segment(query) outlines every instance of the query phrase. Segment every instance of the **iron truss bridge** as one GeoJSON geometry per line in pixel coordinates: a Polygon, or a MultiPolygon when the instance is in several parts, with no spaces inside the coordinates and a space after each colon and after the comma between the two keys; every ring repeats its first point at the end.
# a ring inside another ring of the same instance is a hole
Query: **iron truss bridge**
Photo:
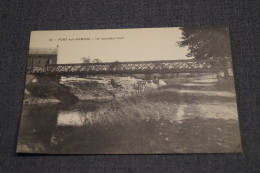
{"type": "Polygon", "coordinates": [[[83,74],[87,75],[106,74],[136,74],[159,73],[209,73],[223,71],[224,68],[226,68],[225,64],[221,63],[220,61],[212,60],[195,60],[178,60],[156,61],[147,61],[125,62],[101,63],[91,63],[69,64],[50,64],[44,67],[34,67],[29,70],[28,69],[28,73],[35,74],[58,75],[78,75],[83,74]]]}

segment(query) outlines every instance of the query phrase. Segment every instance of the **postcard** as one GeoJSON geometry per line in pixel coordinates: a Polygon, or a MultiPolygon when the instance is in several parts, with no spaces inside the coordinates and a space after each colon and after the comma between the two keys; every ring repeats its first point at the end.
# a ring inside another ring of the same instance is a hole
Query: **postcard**
{"type": "Polygon", "coordinates": [[[24,98],[17,147],[17,153],[59,154],[136,154],[211,153],[233,153],[242,152],[232,64],[232,60],[228,26],[203,26],[201,27],[142,28],[130,29],[76,30],[41,31],[31,31],[24,98]]]}

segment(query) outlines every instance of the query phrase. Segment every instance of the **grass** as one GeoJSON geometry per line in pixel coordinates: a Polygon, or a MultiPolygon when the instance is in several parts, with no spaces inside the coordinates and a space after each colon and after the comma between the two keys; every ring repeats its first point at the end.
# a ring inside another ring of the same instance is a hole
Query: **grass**
{"type": "MultiPolygon", "coordinates": [[[[42,119],[36,119],[37,124],[29,128],[38,128],[34,135],[39,133],[39,138],[47,134],[59,137],[59,141],[57,146],[51,146],[52,152],[57,153],[127,153],[151,153],[162,152],[166,153],[170,151],[175,152],[209,152],[230,151],[239,151],[239,133],[236,121],[230,120],[203,118],[199,116],[202,112],[194,109],[193,105],[198,104],[203,104],[207,106],[207,103],[220,105],[236,101],[231,97],[198,95],[190,93],[179,93],[171,91],[171,87],[176,88],[174,81],[170,87],[146,92],[128,97],[119,98],[109,101],[83,101],[72,104],[66,104],[62,103],[55,106],[60,106],[62,111],[78,110],[83,116],[82,121],[86,124],[80,127],[62,127],[56,128],[56,119],[52,120],[58,113],[59,107],[49,108],[44,107],[40,110],[30,113],[30,115],[38,114],[42,111],[42,119]],[[183,121],[183,124],[175,123],[178,110],[182,105],[189,105],[185,113],[190,119],[183,121]],[[43,127],[49,127],[51,122],[53,122],[53,128],[47,130],[43,127]],[[188,112],[192,112],[197,118],[189,117],[188,112]],[[53,109],[54,113],[45,113],[53,109]]],[[[68,87],[52,82],[46,85],[46,81],[39,81],[38,86],[34,82],[29,85],[28,90],[33,94],[39,94],[39,90],[42,92],[40,97],[61,97],[57,93],[61,95],[65,93],[69,94],[68,87]]],[[[73,83],[79,88],[99,91],[103,88],[102,84],[94,82],[88,83],[73,83]]],[[[221,80],[214,86],[216,90],[222,90],[230,86],[229,81],[221,80]],[[216,89],[220,84],[220,88],[216,89]]],[[[46,138],[46,146],[49,142],[49,138],[46,138]]],[[[30,133],[33,131],[29,129],[30,133]]]]}
{"type": "MultiPolygon", "coordinates": [[[[39,82],[31,83],[27,83],[26,85],[26,89],[30,92],[32,96],[39,98],[47,99],[48,98],[55,98],[63,102],[75,102],[79,99],[70,92],[70,88],[55,81],[53,81],[47,78],[41,78],[37,81],[39,82]]],[[[28,95],[26,95],[26,97],[31,97],[28,95]]]]}
{"type": "Polygon", "coordinates": [[[234,92],[234,80],[233,76],[231,76],[227,78],[218,79],[220,80],[216,83],[215,87],[219,90],[223,90],[232,91],[234,92]]]}
{"type": "Polygon", "coordinates": [[[208,82],[192,82],[193,78],[189,79],[189,78],[166,79],[165,80],[167,84],[167,85],[160,88],[161,89],[167,89],[171,88],[187,90],[194,90],[213,91],[226,91],[235,92],[234,87],[234,80],[233,76],[229,76],[231,77],[223,78],[219,78],[217,82],[212,82],[213,85],[211,86],[187,86],[183,85],[183,83],[187,83],[202,84],[211,84],[208,82]]]}
{"type": "Polygon", "coordinates": [[[216,87],[214,86],[185,86],[181,84],[169,84],[171,85],[166,85],[161,87],[160,90],[168,89],[172,88],[176,89],[189,90],[195,90],[210,91],[216,91],[216,87]]]}
{"type": "Polygon", "coordinates": [[[137,120],[139,121],[146,120],[148,121],[152,119],[156,119],[157,120],[166,117],[172,116],[172,113],[177,110],[176,104],[169,103],[162,101],[154,102],[150,102],[146,95],[137,95],[127,98],[117,99],[110,101],[103,102],[93,101],[86,101],[77,103],[72,106],[68,107],[69,110],[74,109],[78,110],[83,116],[82,122],[86,125],[104,123],[104,124],[114,122],[112,123],[118,122],[122,123],[126,123],[130,121],[137,120]]]}
{"type": "Polygon", "coordinates": [[[90,124],[118,122],[122,123],[133,121],[145,121],[165,119],[170,120],[170,121],[175,119],[176,113],[180,105],[186,104],[197,104],[220,103],[225,103],[234,102],[235,98],[229,97],[211,96],[197,95],[186,93],[178,93],[166,90],[154,90],[154,91],[131,96],[126,98],[116,99],[102,103],[94,102],[79,103],[81,104],[74,107],[82,111],[83,117],[84,117],[82,121],[88,125],[90,124]]]}
{"type": "MultiPolygon", "coordinates": [[[[184,104],[203,104],[221,102],[219,103],[234,102],[236,98],[230,97],[216,96],[198,95],[191,93],[179,93],[171,91],[170,88],[178,89],[183,89],[183,87],[169,80],[167,85],[158,90],[154,90],[140,94],[127,97],[118,98],[111,101],[102,102],[94,101],[82,101],[75,104],[71,104],[68,108],[70,110],[76,109],[86,115],[83,121],[87,124],[101,123],[121,121],[124,122],[135,120],[144,120],[148,121],[152,119],[160,119],[164,118],[169,119],[174,119],[176,114],[176,110],[179,110],[177,105],[184,104]]],[[[69,100],[70,104],[73,99],[77,101],[78,99],[70,92],[70,88],[64,85],[43,78],[36,83],[28,83],[26,87],[34,97],[45,98],[53,97],[63,101],[69,100]]],[[[74,82],[73,84],[74,88],[87,91],[96,92],[107,91],[104,85],[95,81],[91,82],[74,82]]],[[[218,87],[219,90],[229,88],[233,80],[226,80],[222,79],[215,86],[209,87],[204,87],[213,90],[218,87]]],[[[116,88],[121,86],[111,79],[111,85],[116,88]]],[[[197,86],[186,86],[186,89],[193,89],[197,86]]],[[[203,88],[195,88],[201,90],[203,88]]]]}
{"type": "Polygon", "coordinates": [[[96,81],[92,81],[90,82],[71,82],[74,86],[75,87],[81,90],[89,90],[87,91],[91,90],[94,90],[104,88],[104,85],[99,83],[96,81]]]}
{"type": "Polygon", "coordinates": [[[148,122],[144,121],[140,122],[133,121],[127,125],[117,123],[117,124],[101,124],[90,126],[86,126],[75,129],[71,129],[63,136],[63,140],[54,151],[62,153],[80,154],[85,153],[101,154],[108,153],[167,153],[171,152],[176,153],[184,153],[189,152],[194,153],[209,152],[207,153],[230,152],[237,152],[241,150],[241,147],[239,139],[239,132],[235,121],[214,120],[208,119],[196,119],[189,120],[182,124],[173,124],[168,121],[163,120],[155,121],[152,120],[148,122]]]}

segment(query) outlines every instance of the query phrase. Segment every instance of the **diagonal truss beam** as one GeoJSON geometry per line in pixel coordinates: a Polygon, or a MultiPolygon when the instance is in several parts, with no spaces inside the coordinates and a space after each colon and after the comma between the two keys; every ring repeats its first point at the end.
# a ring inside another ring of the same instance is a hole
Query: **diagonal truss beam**
{"type": "Polygon", "coordinates": [[[70,64],[51,64],[46,67],[35,67],[28,73],[45,74],[68,75],[87,74],[91,75],[100,74],[134,74],[157,73],[200,73],[215,72],[222,71],[227,66],[219,61],[213,60],[191,60],[179,60],[157,61],[147,61],[127,62],[105,63],[92,63],[70,64]]]}

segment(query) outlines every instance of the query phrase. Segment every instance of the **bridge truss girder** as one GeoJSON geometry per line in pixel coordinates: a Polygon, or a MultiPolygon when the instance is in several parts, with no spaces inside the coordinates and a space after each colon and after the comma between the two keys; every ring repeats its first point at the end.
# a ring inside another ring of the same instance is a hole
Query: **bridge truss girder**
{"type": "Polygon", "coordinates": [[[218,72],[223,70],[227,66],[219,61],[213,60],[171,60],[167,61],[149,61],[127,62],[105,63],[92,63],[70,64],[51,64],[46,67],[34,67],[29,73],[37,74],[58,75],[85,75],[108,74],[136,74],[159,73],[203,73],[218,72]]]}

